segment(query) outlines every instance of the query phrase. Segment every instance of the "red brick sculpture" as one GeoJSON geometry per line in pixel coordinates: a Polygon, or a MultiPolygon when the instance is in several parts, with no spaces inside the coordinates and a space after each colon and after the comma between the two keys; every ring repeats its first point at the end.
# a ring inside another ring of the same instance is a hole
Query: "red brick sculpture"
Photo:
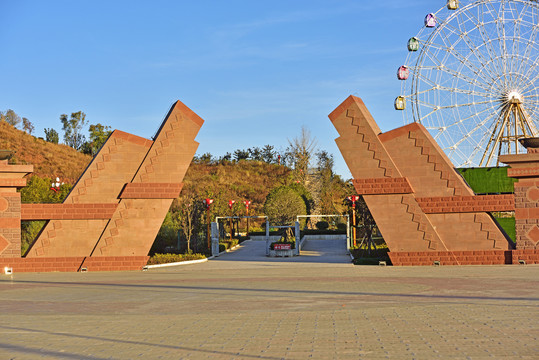
{"type": "MultiPolygon", "coordinates": [[[[180,193],[184,176],[199,144],[194,140],[203,123],[202,119],[178,100],[171,108],[153,141],[120,131],[114,131],[86,169],[70,193],[62,204],[20,204],[20,195],[12,190],[9,196],[0,197],[0,218],[2,214],[3,199],[19,198],[10,207],[18,207],[18,242],[2,252],[2,238],[0,238],[0,271],[5,266],[13,267],[15,271],[76,271],[83,268],[89,270],[128,270],[139,269],[147,262],[147,255],[172,202],[180,193]],[[48,220],[47,224],[27,252],[24,258],[20,258],[20,219],[25,220],[48,220]]],[[[3,182],[12,188],[21,187],[0,178],[0,190],[3,182]]],[[[1,226],[2,233],[8,230],[1,226]]],[[[9,181],[19,181],[10,177],[9,181]]],[[[24,169],[27,173],[33,170],[24,169]]]]}
{"type": "Polygon", "coordinates": [[[329,115],[340,136],[336,141],[354,179],[353,183],[358,194],[362,195],[384,237],[390,251],[390,256],[394,265],[431,265],[435,262],[458,265],[471,264],[504,264],[514,244],[500,230],[488,211],[510,211],[515,209],[513,195],[502,195],[476,196],[463,179],[456,171],[449,159],[422,125],[413,123],[388,132],[382,133],[361,99],[351,96],[329,115]]]}

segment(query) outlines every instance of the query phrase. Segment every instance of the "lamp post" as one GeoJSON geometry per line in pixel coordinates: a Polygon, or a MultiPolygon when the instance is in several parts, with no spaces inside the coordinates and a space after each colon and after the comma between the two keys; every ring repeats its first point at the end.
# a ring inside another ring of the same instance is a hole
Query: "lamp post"
{"type": "Polygon", "coordinates": [[[210,206],[214,201],[213,199],[207,198],[203,200],[206,207],[207,219],[207,241],[208,249],[212,250],[211,249],[211,245],[210,232],[211,230],[210,225],[211,227],[210,220],[210,206]]]}
{"type": "Polygon", "coordinates": [[[355,211],[356,207],[356,203],[359,199],[359,197],[358,195],[354,195],[352,196],[348,196],[347,198],[352,204],[352,213],[353,233],[353,245],[355,248],[356,244],[356,215],[355,211]]]}
{"type": "Polygon", "coordinates": [[[247,219],[246,220],[247,224],[246,235],[248,238],[249,234],[249,207],[252,201],[246,200],[242,202],[245,204],[246,210],[246,215],[247,219]]]}
{"type": "Polygon", "coordinates": [[[232,222],[233,210],[232,210],[235,203],[235,201],[233,200],[229,200],[228,205],[230,209],[231,215],[229,219],[230,229],[230,241],[232,241],[232,222]]]}

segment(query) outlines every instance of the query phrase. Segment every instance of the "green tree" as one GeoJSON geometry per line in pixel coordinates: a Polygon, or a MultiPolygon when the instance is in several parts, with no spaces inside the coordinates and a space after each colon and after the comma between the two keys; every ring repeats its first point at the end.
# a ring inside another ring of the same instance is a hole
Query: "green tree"
{"type": "Polygon", "coordinates": [[[317,161],[317,168],[326,183],[333,177],[333,172],[334,160],[333,155],[324,150],[322,150],[316,153],[317,161]]]}
{"type": "Polygon", "coordinates": [[[51,190],[52,179],[46,178],[42,178],[34,174],[27,182],[27,186],[21,189],[21,203],[61,203],[69,193],[72,187],[70,184],[61,184],[57,191],[51,190]]]}
{"type": "Polygon", "coordinates": [[[179,225],[173,214],[169,211],[166,215],[162,225],[150,250],[150,254],[161,253],[168,253],[170,248],[174,248],[177,242],[177,236],[179,229],[179,225]]]}
{"type": "Polygon", "coordinates": [[[12,109],[8,109],[6,112],[2,113],[1,117],[3,121],[5,121],[15,127],[21,122],[21,120],[20,116],[15,113],[12,109]]]}
{"type": "Polygon", "coordinates": [[[262,149],[262,160],[269,164],[274,163],[275,161],[276,153],[275,155],[274,147],[270,145],[265,145],[262,149]]]}
{"type": "Polygon", "coordinates": [[[33,134],[32,133],[34,130],[34,126],[27,118],[23,117],[22,120],[23,126],[23,130],[29,134],[33,134]]]}
{"type": "Polygon", "coordinates": [[[237,149],[236,151],[235,149],[233,156],[236,161],[245,160],[249,159],[249,151],[247,150],[243,150],[237,149]]]}
{"type": "Polygon", "coordinates": [[[297,215],[303,215],[307,211],[305,203],[301,196],[292,188],[288,186],[282,186],[274,189],[267,196],[264,206],[264,211],[271,223],[279,225],[291,225],[295,220],[297,215]]]}
{"type": "Polygon", "coordinates": [[[21,255],[25,254],[30,246],[34,241],[34,240],[41,231],[45,225],[47,221],[21,221],[21,255]]]}
{"type": "Polygon", "coordinates": [[[60,119],[63,125],[64,137],[65,144],[79,151],[85,142],[85,137],[82,133],[82,130],[87,123],[86,116],[84,112],[80,111],[78,112],[72,113],[70,118],[65,114],[61,114],[60,119]]]}
{"type": "Polygon", "coordinates": [[[52,128],[46,128],[45,127],[44,132],[46,136],[46,141],[49,142],[56,144],[58,144],[59,140],[59,136],[57,131],[52,128]]]}
{"type": "Polygon", "coordinates": [[[253,147],[255,148],[249,148],[247,151],[249,152],[249,156],[252,160],[261,161],[263,160],[263,154],[261,149],[257,147],[253,147]]]}
{"type": "Polygon", "coordinates": [[[95,155],[98,152],[112,132],[110,129],[110,126],[105,126],[99,123],[94,125],[93,124],[89,126],[89,138],[90,138],[89,142],[85,144],[85,148],[87,148],[82,151],[91,155],[95,155]]]}
{"type": "Polygon", "coordinates": [[[305,204],[306,212],[301,215],[311,214],[314,207],[314,200],[311,193],[309,191],[303,184],[295,182],[287,186],[293,190],[301,197],[305,204]]]}

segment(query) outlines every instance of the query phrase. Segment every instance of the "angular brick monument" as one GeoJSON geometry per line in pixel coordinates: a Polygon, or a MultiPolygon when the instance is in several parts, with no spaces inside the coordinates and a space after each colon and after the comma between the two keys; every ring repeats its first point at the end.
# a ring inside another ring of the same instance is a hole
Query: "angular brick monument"
{"type": "Polygon", "coordinates": [[[47,224],[24,256],[20,259],[20,245],[10,260],[0,260],[0,266],[11,266],[17,271],[76,271],[83,268],[89,271],[102,270],[128,270],[139,269],[146,264],[149,251],[173,200],[179,196],[183,179],[198,146],[195,138],[204,121],[179,100],[171,108],[153,141],[120,131],[114,131],[86,169],[62,204],[20,204],[19,231],[20,238],[20,220],[48,220],[47,224]]]}
{"type": "Polygon", "coordinates": [[[358,195],[362,195],[390,250],[389,254],[394,265],[431,265],[435,262],[451,265],[478,264],[505,264],[513,245],[490,215],[490,211],[511,211],[515,208],[513,195],[499,195],[477,196],[456,171],[448,158],[422,124],[413,123],[388,132],[382,133],[361,99],[351,96],[329,115],[340,136],[336,141],[353,177],[353,182],[358,195]]]}

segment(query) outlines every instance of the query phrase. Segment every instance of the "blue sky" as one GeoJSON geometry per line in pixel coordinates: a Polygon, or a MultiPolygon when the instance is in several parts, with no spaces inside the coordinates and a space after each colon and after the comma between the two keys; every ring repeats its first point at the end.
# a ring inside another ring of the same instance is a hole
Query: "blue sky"
{"type": "Polygon", "coordinates": [[[199,153],[209,152],[218,156],[233,150],[268,144],[284,150],[288,139],[298,136],[303,125],[317,138],[319,147],[335,155],[336,172],[348,178],[350,174],[334,142],[338,135],[326,116],[350,94],[362,97],[382,130],[386,131],[402,125],[402,115],[393,109],[393,100],[400,92],[400,84],[396,78],[396,69],[406,60],[406,40],[419,32],[425,15],[444,6],[446,0],[390,0],[378,1],[350,0],[194,1],[54,1],[0,0],[0,41],[2,55],[0,59],[0,111],[10,108],[35,124],[35,136],[43,136],[43,129],[53,127],[62,135],[59,115],[83,110],[90,124],[98,123],[148,138],[154,134],[171,104],[179,99],[201,116],[206,121],[196,140],[200,142],[199,153]]]}

